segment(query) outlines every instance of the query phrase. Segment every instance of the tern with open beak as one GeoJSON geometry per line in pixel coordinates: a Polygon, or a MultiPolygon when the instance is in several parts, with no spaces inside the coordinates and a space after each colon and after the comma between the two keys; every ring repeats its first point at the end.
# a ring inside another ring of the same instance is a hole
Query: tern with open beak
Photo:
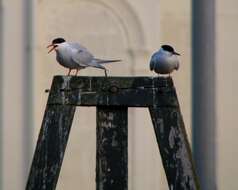
{"type": "Polygon", "coordinates": [[[107,72],[106,68],[101,64],[116,62],[120,62],[122,60],[110,60],[98,59],[96,58],[84,47],[81,44],[73,42],[67,42],[62,38],[55,38],[50,45],[47,46],[47,48],[50,48],[49,53],[55,50],[56,54],[56,59],[60,65],[69,69],[68,75],[70,75],[71,71],[72,70],[76,70],[76,75],[78,74],[79,70],[83,69],[87,67],[95,67],[93,68],[103,69],[105,73],[105,76],[107,76],[107,72]]]}
{"type": "Polygon", "coordinates": [[[174,48],[169,45],[162,45],[160,49],[152,55],[150,63],[150,70],[152,70],[159,74],[169,74],[175,70],[178,70],[179,68],[179,62],[178,57],[180,54],[174,51],[174,48]]]}

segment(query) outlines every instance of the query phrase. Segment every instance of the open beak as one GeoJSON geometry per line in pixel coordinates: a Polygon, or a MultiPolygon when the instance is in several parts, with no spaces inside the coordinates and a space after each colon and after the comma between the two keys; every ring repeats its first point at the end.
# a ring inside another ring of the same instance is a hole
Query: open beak
{"type": "Polygon", "coordinates": [[[58,45],[51,44],[46,47],[48,48],[52,48],[47,52],[49,53],[53,51],[57,46],[58,45]]]}
{"type": "Polygon", "coordinates": [[[179,56],[180,56],[180,54],[176,52],[172,53],[179,56]]]}

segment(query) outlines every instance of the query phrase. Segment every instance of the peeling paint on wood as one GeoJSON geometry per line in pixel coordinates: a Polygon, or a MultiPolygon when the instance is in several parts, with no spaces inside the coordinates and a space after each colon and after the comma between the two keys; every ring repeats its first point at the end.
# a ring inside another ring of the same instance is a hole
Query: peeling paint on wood
{"type": "Polygon", "coordinates": [[[149,108],[161,155],[170,190],[198,190],[199,188],[197,179],[193,165],[190,147],[189,147],[176,93],[173,83],[172,78],[154,77],[84,77],[62,76],[55,76],[51,87],[46,110],[37,144],[33,161],[27,185],[26,190],[55,190],[69,134],[75,110],[75,106],[97,106],[97,141],[96,186],[97,190],[127,190],[128,182],[128,152],[127,154],[128,144],[127,117],[128,107],[149,107],[149,108]]]}
{"type": "Polygon", "coordinates": [[[61,105],[47,105],[46,112],[43,121],[37,144],[27,184],[26,190],[54,190],[56,186],[61,167],[68,138],[75,110],[75,106],[61,105]]]}
{"type": "Polygon", "coordinates": [[[171,78],[157,77],[90,77],[71,77],[56,76],[54,78],[52,88],[51,87],[48,103],[54,105],[58,104],[62,104],[84,106],[118,106],[141,107],[145,107],[157,105],[158,106],[178,106],[177,100],[175,98],[175,90],[173,87],[173,82],[171,78]]]}
{"type": "Polygon", "coordinates": [[[153,107],[149,108],[159,148],[168,183],[170,190],[174,189],[177,190],[198,190],[199,187],[193,164],[191,152],[188,142],[182,117],[179,108],[173,108],[159,107],[157,108],[153,107]]]}
{"type": "Polygon", "coordinates": [[[128,172],[128,165],[127,167],[128,159],[128,142],[127,115],[127,107],[114,107],[110,106],[106,107],[101,107],[97,107],[97,140],[96,177],[96,190],[127,190],[128,172]]]}

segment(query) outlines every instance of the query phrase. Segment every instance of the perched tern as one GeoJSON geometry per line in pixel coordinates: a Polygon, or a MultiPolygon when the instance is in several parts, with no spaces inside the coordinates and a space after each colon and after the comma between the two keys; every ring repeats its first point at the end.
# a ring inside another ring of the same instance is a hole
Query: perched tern
{"type": "Polygon", "coordinates": [[[47,48],[52,48],[47,52],[49,53],[55,50],[56,54],[56,59],[60,65],[69,69],[68,75],[70,75],[71,71],[75,69],[76,71],[76,76],[78,73],[78,71],[87,67],[92,67],[96,68],[103,69],[105,73],[105,76],[107,76],[107,71],[105,67],[101,64],[115,62],[119,62],[122,60],[110,60],[98,59],[93,56],[85,47],[78,43],[72,42],[66,42],[65,39],[61,38],[55,38],[50,45],[47,46],[47,48]]]}
{"type": "Polygon", "coordinates": [[[169,45],[162,45],[160,49],[152,55],[150,63],[150,70],[154,70],[156,73],[161,74],[170,74],[174,70],[178,70],[179,68],[179,62],[178,57],[180,54],[174,51],[174,48],[169,45]]]}

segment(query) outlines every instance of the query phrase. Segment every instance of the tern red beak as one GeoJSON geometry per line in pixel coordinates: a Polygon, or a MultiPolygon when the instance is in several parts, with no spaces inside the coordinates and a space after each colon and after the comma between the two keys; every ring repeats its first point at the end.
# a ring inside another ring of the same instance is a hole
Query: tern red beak
{"type": "Polygon", "coordinates": [[[47,46],[47,48],[51,48],[51,49],[48,51],[48,53],[52,52],[57,47],[57,45],[51,44],[47,46]],[[51,48],[52,47],[52,48],[51,48]]]}

